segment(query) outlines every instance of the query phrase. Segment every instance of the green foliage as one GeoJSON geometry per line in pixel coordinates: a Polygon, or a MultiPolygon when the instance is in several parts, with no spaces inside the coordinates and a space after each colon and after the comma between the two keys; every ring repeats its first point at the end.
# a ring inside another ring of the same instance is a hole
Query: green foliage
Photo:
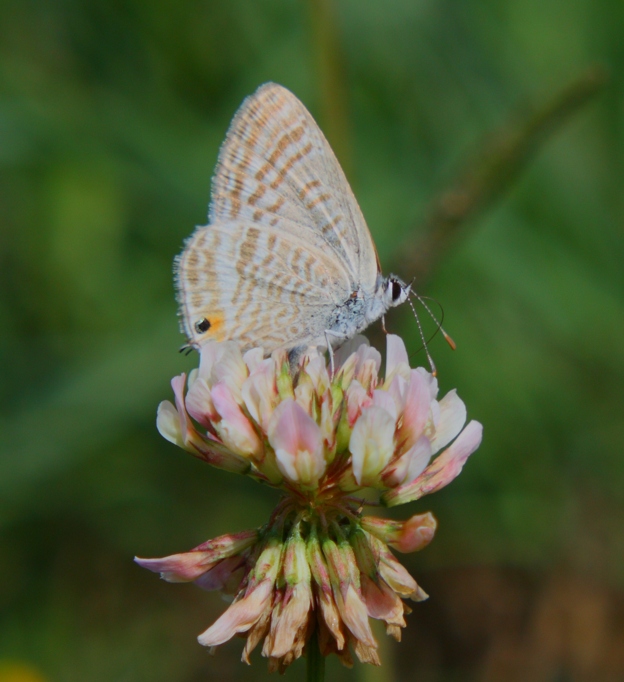
{"type": "MultiPolygon", "coordinates": [[[[568,565],[613,583],[620,581],[624,547],[624,397],[624,300],[621,255],[624,251],[624,53],[622,49],[624,5],[616,0],[442,2],[335,0],[332,12],[320,14],[323,3],[270,0],[146,2],[4,0],[0,9],[0,528],[0,657],[30,661],[56,681],[263,679],[265,666],[242,667],[235,645],[210,660],[193,639],[222,609],[217,600],[192,586],[166,587],[131,564],[132,554],[159,556],[187,549],[212,536],[258,525],[275,503],[271,492],[187,458],[155,433],[155,407],[170,395],[169,378],[196,365],[196,356],[180,357],[170,263],[195,225],[205,223],[210,180],[221,140],[236,106],[261,83],[272,79],[290,88],[308,105],[324,129],[342,130],[329,119],[318,45],[329,25],[338,40],[332,59],[347,113],[345,138],[335,140],[377,243],[384,268],[422,233],[426,206],[485,137],[529,101],[538,103],[592,62],[601,60],[612,72],[606,90],[554,135],[511,191],[492,211],[473,221],[422,292],[439,300],[459,349],[452,355],[437,338],[431,343],[443,391],[457,386],[472,416],[485,424],[484,442],[455,484],[417,506],[433,510],[441,520],[439,538],[411,564],[414,570],[480,562],[533,566],[568,565]]],[[[419,345],[416,326],[405,309],[388,320],[415,350],[419,345]]],[[[330,664],[329,679],[354,679],[330,664]]]]}

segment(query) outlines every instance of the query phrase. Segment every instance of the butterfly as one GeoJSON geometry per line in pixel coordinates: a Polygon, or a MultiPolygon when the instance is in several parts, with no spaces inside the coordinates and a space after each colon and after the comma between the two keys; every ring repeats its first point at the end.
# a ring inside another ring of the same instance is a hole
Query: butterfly
{"type": "Polygon", "coordinates": [[[389,308],[405,302],[411,287],[396,276],[383,277],[374,242],[357,202],[336,157],[315,120],[293,93],[278,84],[266,83],[245,100],[234,117],[221,148],[213,181],[208,225],[197,228],[174,263],[182,329],[190,347],[199,349],[210,340],[236,340],[243,350],[261,346],[267,354],[279,348],[290,351],[291,359],[309,346],[337,347],[382,317],[389,308]]]}

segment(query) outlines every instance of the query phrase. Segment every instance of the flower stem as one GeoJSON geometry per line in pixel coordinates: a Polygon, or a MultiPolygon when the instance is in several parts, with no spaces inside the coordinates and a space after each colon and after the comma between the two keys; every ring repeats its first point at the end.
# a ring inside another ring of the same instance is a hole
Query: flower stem
{"type": "Polygon", "coordinates": [[[318,629],[316,626],[308,643],[307,650],[307,682],[323,682],[325,675],[325,659],[321,653],[318,640],[318,629]]]}

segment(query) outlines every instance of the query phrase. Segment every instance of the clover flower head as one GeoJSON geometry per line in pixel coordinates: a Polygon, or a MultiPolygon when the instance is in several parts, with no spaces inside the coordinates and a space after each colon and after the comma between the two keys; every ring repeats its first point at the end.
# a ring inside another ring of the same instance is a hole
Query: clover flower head
{"type": "Polygon", "coordinates": [[[242,354],[236,342],[208,343],[202,348],[199,369],[171,380],[176,404],[166,401],[159,406],[156,426],[165,438],[218,468],[248,475],[284,493],[267,523],[260,528],[214,538],[187,552],[157,559],[135,559],[142,566],[156,572],[169,582],[189,582],[233,596],[232,604],[198,639],[203,646],[217,647],[238,634],[245,636],[244,662],[259,643],[271,669],[282,671],[305,652],[310,636],[316,631],[322,655],[336,654],[345,665],[352,665],[352,651],[361,662],[380,664],[369,618],[384,621],[387,633],[399,640],[409,608],[404,599],[420,601],[428,597],[391,551],[412,552],[423,548],[433,539],[437,520],[428,512],[402,521],[362,515],[364,491],[372,490],[381,504],[390,507],[413,501],[452,482],[481,441],[482,427],[477,421],[466,422],[466,407],[453,389],[438,401],[438,380],[423,368],[411,369],[404,344],[398,336],[388,335],[385,374],[380,375],[381,355],[360,336],[336,351],[334,375],[315,348],[302,355],[296,367],[291,367],[286,352],[278,350],[266,359],[261,348],[242,354]]]}

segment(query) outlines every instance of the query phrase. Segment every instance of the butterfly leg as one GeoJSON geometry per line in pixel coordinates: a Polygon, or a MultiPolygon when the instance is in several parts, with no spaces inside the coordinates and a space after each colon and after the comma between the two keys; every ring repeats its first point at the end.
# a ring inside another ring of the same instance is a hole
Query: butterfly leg
{"type": "Polygon", "coordinates": [[[344,342],[347,338],[343,335],[330,330],[325,330],[324,333],[327,344],[328,351],[330,362],[330,376],[332,380],[335,372],[335,366],[333,348],[329,338],[331,336],[335,338],[340,339],[344,342]]]}
{"type": "Polygon", "coordinates": [[[388,334],[388,332],[385,325],[385,315],[382,315],[381,320],[381,324],[384,334],[388,334]]]}

